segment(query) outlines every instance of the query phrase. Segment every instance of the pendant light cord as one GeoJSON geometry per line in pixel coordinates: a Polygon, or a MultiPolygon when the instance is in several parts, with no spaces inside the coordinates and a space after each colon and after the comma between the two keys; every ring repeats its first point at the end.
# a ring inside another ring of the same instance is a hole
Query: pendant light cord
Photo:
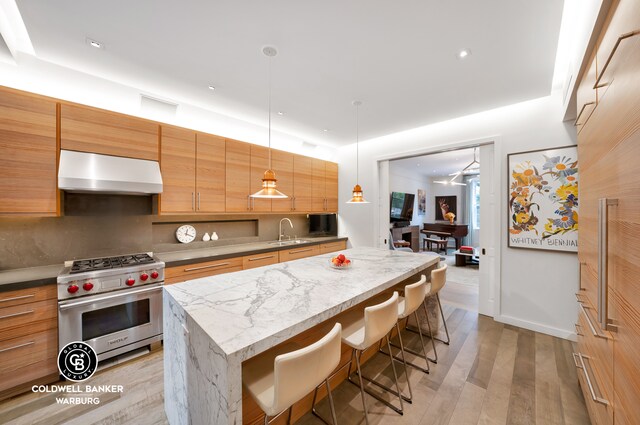
{"type": "Polygon", "coordinates": [[[356,105],[356,152],[357,156],[356,161],[357,174],[356,175],[356,184],[359,184],[359,105],[356,105]]]}
{"type": "Polygon", "coordinates": [[[271,87],[272,81],[271,83],[272,78],[271,73],[272,62],[272,58],[270,55],[269,59],[268,76],[268,110],[269,114],[268,119],[268,135],[269,157],[269,169],[272,169],[271,152],[271,87]]]}

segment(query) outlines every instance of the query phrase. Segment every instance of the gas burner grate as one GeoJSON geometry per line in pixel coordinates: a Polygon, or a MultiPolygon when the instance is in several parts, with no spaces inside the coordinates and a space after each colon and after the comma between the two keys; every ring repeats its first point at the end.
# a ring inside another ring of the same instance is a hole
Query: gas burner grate
{"type": "Polygon", "coordinates": [[[132,255],[79,260],[73,262],[70,272],[71,274],[94,271],[126,267],[141,264],[153,263],[155,260],[147,254],[136,254],[132,255]]]}

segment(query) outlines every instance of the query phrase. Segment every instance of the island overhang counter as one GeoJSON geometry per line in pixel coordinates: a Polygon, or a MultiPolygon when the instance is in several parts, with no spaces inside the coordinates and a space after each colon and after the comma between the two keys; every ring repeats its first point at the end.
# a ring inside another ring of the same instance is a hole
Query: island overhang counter
{"type": "Polygon", "coordinates": [[[360,247],[342,251],[353,263],[348,269],[336,269],[330,266],[330,259],[335,253],[316,256],[238,272],[207,277],[165,287],[163,305],[165,411],[170,424],[242,424],[242,362],[267,350],[307,330],[392,287],[406,279],[437,264],[440,255],[427,253],[419,254],[374,248],[360,247]]]}

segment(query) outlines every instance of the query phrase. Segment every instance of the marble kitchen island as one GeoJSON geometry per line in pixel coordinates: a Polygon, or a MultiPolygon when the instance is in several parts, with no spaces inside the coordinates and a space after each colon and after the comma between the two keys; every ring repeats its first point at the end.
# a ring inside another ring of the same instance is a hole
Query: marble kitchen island
{"type": "Polygon", "coordinates": [[[242,424],[242,387],[241,374],[242,362],[275,346],[318,324],[323,322],[412,276],[437,264],[440,255],[419,254],[364,247],[341,251],[354,262],[350,269],[335,269],[330,266],[330,258],[336,254],[326,254],[248,270],[203,278],[165,287],[163,311],[164,319],[164,366],[165,410],[170,424],[242,424]]]}

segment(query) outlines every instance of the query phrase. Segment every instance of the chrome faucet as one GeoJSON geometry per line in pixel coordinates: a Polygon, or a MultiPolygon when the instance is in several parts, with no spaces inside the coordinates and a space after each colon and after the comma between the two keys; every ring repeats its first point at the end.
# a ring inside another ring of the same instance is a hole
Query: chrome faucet
{"type": "Polygon", "coordinates": [[[288,218],[283,218],[280,220],[279,227],[279,237],[278,241],[282,241],[282,237],[284,236],[282,229],[282,222],[286,220],[290,225],[293,230],[294,227],[290,219],[288,218]]]}

